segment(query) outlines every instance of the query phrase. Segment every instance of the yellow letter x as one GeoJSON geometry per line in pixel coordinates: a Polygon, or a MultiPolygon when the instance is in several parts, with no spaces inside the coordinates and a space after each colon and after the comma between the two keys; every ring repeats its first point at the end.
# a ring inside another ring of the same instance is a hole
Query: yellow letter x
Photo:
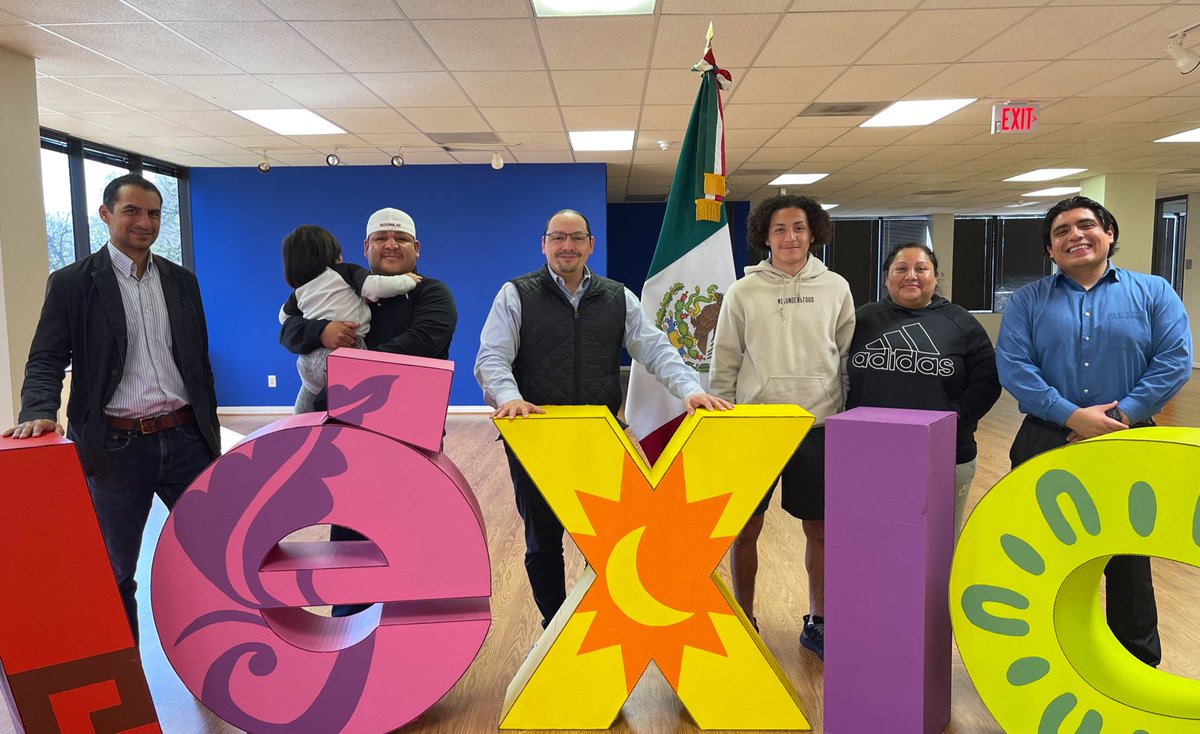
{"type": "Polygon", "coordinates": [[[724,412],[698,412],[684,422],[652,470],[642,461],[613,417],[602,406],[548,407],[545,414],[496,424],[590,565],[508,688],[501,724],[504,729],[604,729],[611,725],[648,664],[653,660],[702,729],[809,729],[795,692],[717,574],[716,567],[813,422],[812,416],[798,407],[746,405],[724,412]]]}

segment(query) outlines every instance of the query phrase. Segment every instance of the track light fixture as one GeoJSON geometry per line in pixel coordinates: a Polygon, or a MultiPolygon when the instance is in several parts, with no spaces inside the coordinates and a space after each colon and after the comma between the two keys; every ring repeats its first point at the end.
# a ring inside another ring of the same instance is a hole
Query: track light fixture
{"type": "Polygon", "coordinates": [[[340,159],[335,150],[335,152],[328,153],[325,159],[327,165],[332,167],[340,165],[340,159]]]}
{"type": "Polygon", "coordinates": [[[401,152],[399,150],[396,155],[392,156],[390,160],[391,165],[398,168],[403,166],[405,164],[405,160],[401,152]]]}
{"type": "Polygon", "coordinates": [[[271,169],[271,165],[264,149],[260,162],[257,165],[257,170],[261,173],[268,173],[271,169]]]}
{"type": "Polygon", "coordinates": [[[1182,74],[1187,74],[1200,67],[1200,55],[1193,51],[1183,46],[1187,33],[1195,28],[1200,27],[1200,23],[1196,23],[1168,35],[1165,51],[1172,59],[1177,70],[1182,74]]]}
{"type": "Polygon", "coordinates": [[[495,151],[492,156],[491,163],[491,167],[496,170],[500,170],[504,167],[505,163],[500,152],[499,151],[495,151]]]}

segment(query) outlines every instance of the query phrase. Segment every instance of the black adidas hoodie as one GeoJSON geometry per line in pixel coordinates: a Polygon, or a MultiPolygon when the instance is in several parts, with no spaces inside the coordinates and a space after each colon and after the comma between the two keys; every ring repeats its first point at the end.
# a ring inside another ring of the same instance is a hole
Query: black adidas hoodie
{"type": "Polygon", "coordinates": [[[964,463],[976,458],[977,448],[974,435],[978,422],[998,400],[1001,390],[997,374],[994,348],[985,330],[968,311],[936,294],[929,305],[921,309],[908,309],[895,304],[887,295],[880,301],[865,305],[856,311],[856,326],[848,359],[849,387],[846,409],[861,406],[955,411],[958,417],[956,463],[964,463]]]}

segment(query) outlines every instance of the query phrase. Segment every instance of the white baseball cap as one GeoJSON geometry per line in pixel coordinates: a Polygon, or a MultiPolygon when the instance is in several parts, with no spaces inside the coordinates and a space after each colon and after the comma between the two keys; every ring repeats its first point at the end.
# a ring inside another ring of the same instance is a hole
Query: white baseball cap
{"type": "Polygon", "coordinates": [[[383,208],[373,213],[368,220],[366,231],[366,238],[375,232],[386,231],[394,231],[406,233],[416,239],[415,224],[411,216],[401,210],[393,208],[383,208]]]}

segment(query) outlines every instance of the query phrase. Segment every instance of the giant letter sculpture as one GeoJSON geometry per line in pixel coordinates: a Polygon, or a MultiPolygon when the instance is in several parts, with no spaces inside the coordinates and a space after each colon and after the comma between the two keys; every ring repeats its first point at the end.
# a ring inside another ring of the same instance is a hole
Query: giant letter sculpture
{"type": "Polygon", "coordinates": [[[1200,731],[1200,682],[1150,668],[1126,652],[1107,627],[1097,590],[1104,567],[1112,555],[1144,555],[1200,566],[1200,429],[1146,428],[1119,432],[1047,452],[1022,464],[997,483],[973,511],[958,544],[951,576],[951,614],[961,656],[981,697],[1002,727],[1008,732],[1176,734],[1200,731]]]}
{"type": "Polygon", "coordinates": [[[224,720],[252,732],[388,732],[418,716],[449,690],[474,659],[490,626],[490,571],[481,514],[465,478],[439,450],[453,365],[447,362],[365,352],[330,355],[328,372],[331,415],[311,414],[281,420],[250,436],[203,473],[177,503],[158,543],[152,575],[152,604],[163,649],[188,689],[224,720]],[[278,542],[298,529],[323,522],[352,527],[371,540],[334,543],[278,542]],[[331,618],[312,615],[301,607],[383,601],[352,617],[331,618]]]}
{"type": "Polygon", "coordinates": [[[701,729],[805,729],[809,727],[794,690],[714,570],[811,425],[814,418],[798,407],[754,405],[723,412],[699,412],[684,421],[652,470],[644,464],[613,417],[603,407],[548,407],[545,414],[496,424],[590,564],[509,687],[500,727],[508,729],[596,729],[609,727],[648,664],[654,661],[701,729]]]}
{"type": "Polygon", "coordinates": [[[0,537],[0,560],[7,599],[0,606],[0,661],[5,692],[19,731],[53,734],[58,732],[151,734],[160,730],[129,623],[123,607],[74,445],[56,434],[30,439],[0,439],[0,475],[5,476],[5,491],[0,492],[0,514],[11,520],[0,537]]]}

